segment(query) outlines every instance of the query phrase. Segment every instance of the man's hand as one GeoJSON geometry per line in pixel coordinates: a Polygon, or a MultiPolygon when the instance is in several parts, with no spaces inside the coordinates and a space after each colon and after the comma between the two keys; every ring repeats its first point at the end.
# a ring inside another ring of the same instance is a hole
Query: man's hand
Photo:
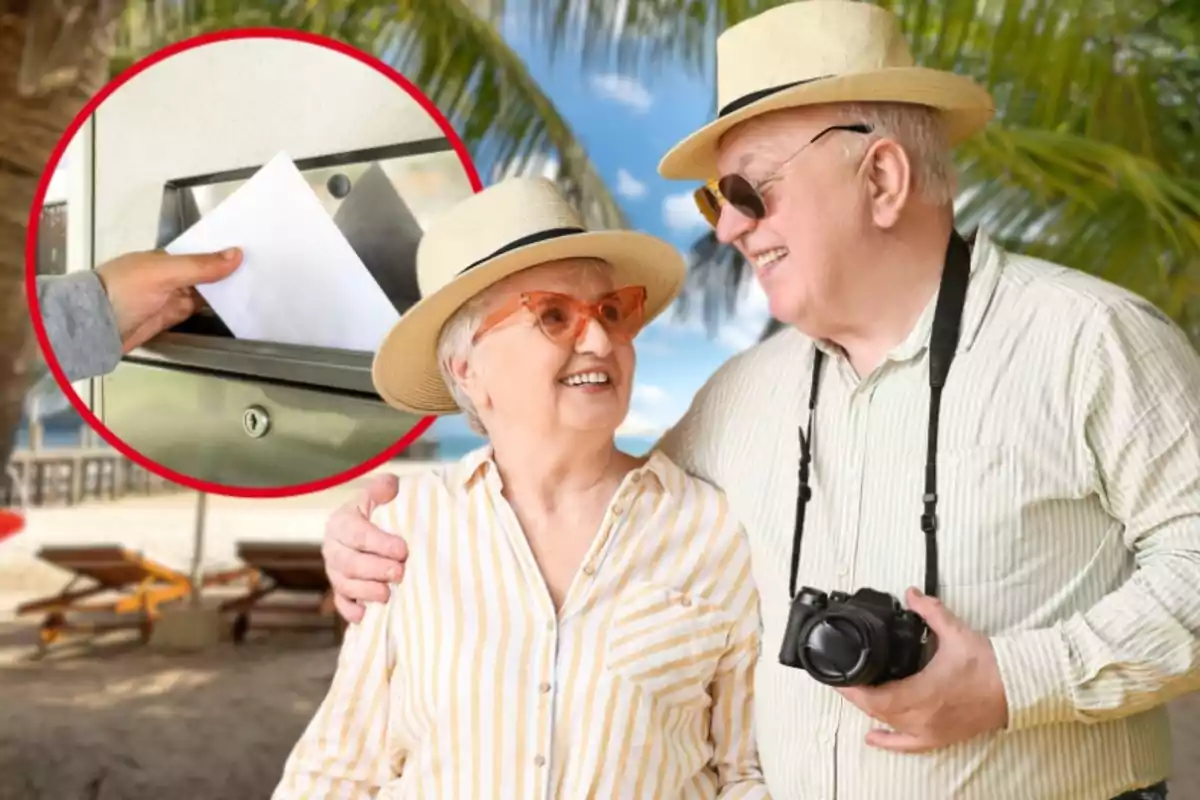
{"type": "Polygon", "coordinates": [[[873,730],[865,737],[868,745],[901,753],[920,753],[942,748],[1006,726],[1008,714],[1006,697],[993,650],[987,636],[972,630],[938,601],[910,587],[907,597],[909,608],[922,616],[938,638],[938,649],[928,665],[920,672],[905,679],[874,687],[853,687],[837,689],[846,699],[891,730],[873,730]]]}
{"type": "Polygon", "coordinates": [[[389,583],[401,581],[408,552],[406,542],[400,537],[383,531],[370,521],[371,514],[376,507],[394,499],[398,491],[398,478],[391,474],[381,474],[373,477],[360,496],[337,509],[326,523],[322,552],[326,571],[333,589],[335,605],[340,615],[352,624],[360,621],[365,613],[364,602],[386,602],[389,597],[389,583]]]}
{"type": "Polygon", "coordinates": [[[97,272],[111,303],[124,353],[129,352],[165,330],[190,317],[204,302],[194,289],[196,285],[216,282],[229,276],[241,264],[242,256],[240,249],[231,248],[214,254],[172,255],[159,251],[136,252],[123,255],[98,266],[97,272]]]}

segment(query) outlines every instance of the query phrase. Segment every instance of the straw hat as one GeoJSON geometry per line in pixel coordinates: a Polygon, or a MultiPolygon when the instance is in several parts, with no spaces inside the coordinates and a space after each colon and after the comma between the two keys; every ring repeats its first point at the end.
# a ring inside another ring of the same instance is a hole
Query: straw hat
{"type": "Polygon", "coordinates": [[[682,140],[660,162],[659,173],[666,178],[709,180],[716,176],[716,149],[720,136],[737,124],[769,111],[823,103],[885,101],[915,103],[940,109],[951,146],[981,130],[995,114],[990,93],[970,79],[952,73],[914,66],[913,58],[895,15],[873,4],[851,0],[802,0],[765,11],[726,30],[717,40],[718,118],[682,140]]]}
{"type": "Polygon", "coordinates": [[[587,231],[576,211],[549,180],[542,178],[507,179],[467,198],[440,216],[421,238],[416,257],[417,278],[421,299],[407,310],[384,339],[374,359],[372,373],[375,389],[389,405],[415,414],[438,415],[454,413],[459,410],[441,376],[436,356],[437,339],[443,326],[460,307],[484,289],[517,272],[550,261],[581,257],[602,259],[612,265],[617,286],[640,285],[646,286],[645,317],[648,323],[671,303],[682,287],[686,269],[682,255],[674,246],[649,235],[625,230],[587,231]]]}

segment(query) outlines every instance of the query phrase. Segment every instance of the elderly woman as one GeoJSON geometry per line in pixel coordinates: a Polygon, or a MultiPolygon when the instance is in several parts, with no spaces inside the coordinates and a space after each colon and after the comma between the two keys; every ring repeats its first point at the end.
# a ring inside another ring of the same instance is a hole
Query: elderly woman
{"type": "Polygon", "coordinates": [[[410,543],[405,572],[386,604],[372,604],[361,622],[348,631],[329,692],[288,760],[275,798],[765,798],[752,725],[752,678],[759,650],[758,601],[743,533],[717,489],[685,474],[658,451],[639,459],[617,450],[614,433],[627,414],[635,365],[632,338],[677,295],[685,270],[676,249],[650,236],[626,231],[588,232],[550,182],[517,178],[495,185],[454,207],[425,234],[417,256],[422,298],[386,337],[373,366],[376,388],[390,405],[421,414],[464,412],[489,443],[453,464],[402,479],[397,500],[372,512],[374,520],[410,543]]]}

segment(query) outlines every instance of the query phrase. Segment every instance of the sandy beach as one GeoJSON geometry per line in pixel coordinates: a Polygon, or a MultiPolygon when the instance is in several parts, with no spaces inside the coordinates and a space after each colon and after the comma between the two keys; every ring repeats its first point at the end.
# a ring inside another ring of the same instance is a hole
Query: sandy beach
{"type": "MultiPolygon", "coordinates": [[[[291,748],[322,699],[336,664],[337,650],[332,632],[255,632],[240,646],[227,641],[202,653],[166,653],[138,644],[132,634],[118,633],[56,645],[44,659],[34,660],[37,618],[14,619],[11,612],[19,602],[60,589],[67,575],[35,559],[36,549],[47,544],[112,542],[135,550],[185,572],[190,566],[196,494],[184,494],[31,511],[28,530],[0,546],[0,800],[255,800],[268,798],[291,748]]],[[[362,479],[340,488],[298,498],[263,500],[209,497],[204,565],[212,570],[236,566],[235,545],[240,539],[320,541],[328,511],[360,489],[362,479]]],[[[1193,695],[1174,705],[1176,775],[1171,785],[1171,800],[1200,800],[1200,695],[1193,695]]],[[[425,466],[401,461],[389,468],[412,470],[425,466]]]]}
{"type": "MultiPolygon", "coordinates": [[[[197,494],[187,493],[30,510],[26,531],[0,545],[0,800],[252,800],[269,797],[291,747],[314,712],[331,680],[338,650],[332,632],[255,632],[240,646],[227,641],[203,653],[163,653],[139,644],[132,633],[115,632],[95,637],[72,637],[54,645],[44,658],[35,660],[38,616],[15,618],[12,612],[21,602],[58,591],[70,576],[35,557],[44,545],[116,543],[186,573],[191,566],[197,494]]],[[[243,540],[319,542],[330,510],[359,491],[365,477],[338,488],[299,497],[263,500],[208,496],[203,564],[207,571],[237,567],[236,543],[243,540]]],[[[424,468],[429,464],[401,460],[386,468],[401,473],[424,468]]],[[[206,596],[209,605],[228,594],[206,596]]]]}

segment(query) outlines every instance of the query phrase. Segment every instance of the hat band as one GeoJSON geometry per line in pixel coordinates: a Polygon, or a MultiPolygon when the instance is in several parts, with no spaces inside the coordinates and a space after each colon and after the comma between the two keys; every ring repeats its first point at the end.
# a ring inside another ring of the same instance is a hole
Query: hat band
{"type": "Polygon", "coordinates": [[[756,91],[742,96],[732,101],[721,108],[718,114],[718,118],[724,117],[768,96],[797,86],[834,77],[833,73],[808,79],[804,79],[756,91]]]}
{"type": "Polygon", "coordinates": [[[520,238],[502,247],[488,255],[462,268],[457,274],[460,275],[488,261],[513,250],[539,242],[564,236],[580,234],[586,232],[583,228],[575,227],[560,227],[537,232],[520,238]]]}

